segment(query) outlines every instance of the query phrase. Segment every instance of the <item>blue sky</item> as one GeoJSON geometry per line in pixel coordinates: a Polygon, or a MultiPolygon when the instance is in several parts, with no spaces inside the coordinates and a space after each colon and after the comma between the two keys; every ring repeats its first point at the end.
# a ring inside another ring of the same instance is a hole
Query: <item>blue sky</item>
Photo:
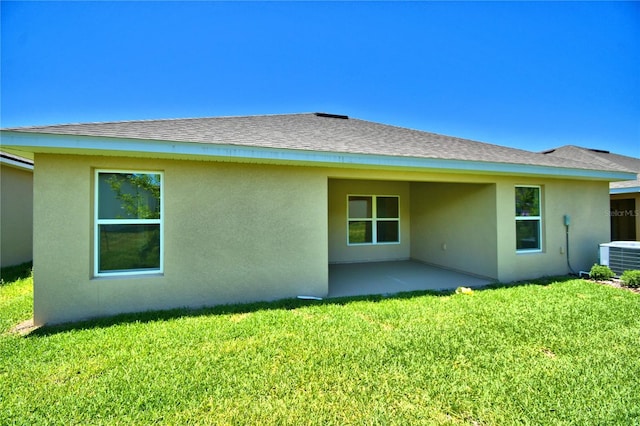
{"type": "Polygon", "coordinates": [[[75,122],[289,113],[322,111],[535,151],[571,144],[640,157],[640,2],[234,2],[1,2],[1,127],[75,122]]]}

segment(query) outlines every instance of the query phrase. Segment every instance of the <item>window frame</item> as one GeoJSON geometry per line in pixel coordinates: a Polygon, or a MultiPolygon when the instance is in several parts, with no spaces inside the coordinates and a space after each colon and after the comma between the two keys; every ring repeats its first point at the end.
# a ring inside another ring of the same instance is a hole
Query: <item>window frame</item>
{"type": "Polygon", "coordinates": [[[94,215],[93,225],[94,229],[93,262],[93,273],[94,277],[112,277],[138,275],[156,275],[164,273],[164,172],[155,170],[109,169],[95,169],[94,174],[94,215]],[[99,187],[100,181],[99,176],[104,173],[125,174],[152,174],[160,176],[160,219],[99,219],[99,187]],[[100,272],[100,225],[159,225],[159,267],[151,269],[139,269],[121,270],[105,272],[100,272]]]}
{"type": "Polygon", "coordinates": [[[391,195],[355,194],[347,194],[346,201],[346,238],[347,246],[361,246],[384,245],[397,245],[401,244],[401,216],[400,195],[391,195]],[[349,205],[350,197],[371,197],[372,203],[371,210],[371,218],[351,218],[350,216],[349,205]],[[363,221],[367,221],[371,222],[371,232],[372,242],[354,243],[350,242],[349,226],[350,222],[360,222],[363,221]],[[377,242],[377,222],[382,222],[389,221],[393,221],[397,222],[398,230],[398,237],[397,241],[383,242],[377,242]],[[398,215],[394,218],[379,218],[377,215],[377,198],[396,198],[398,205],[398,215]]]}
{"type": "Polygon", "coordinates": [[[536,188],[538,191],[538,216],[519,216],[514,211],[515,221],[515,233],[516,253],[539,253],[543,252],[543,196],[542,185],[515,185],[514,190],[514,207],[517,199],[517,188],[536,188]],[[537,221],[538,225],[538,231],[539,239],[537,248],[533,248],[517,249],[518,242],[517,237],[517,226],[518,222],[523,222],[525,221],[537,221]]]}

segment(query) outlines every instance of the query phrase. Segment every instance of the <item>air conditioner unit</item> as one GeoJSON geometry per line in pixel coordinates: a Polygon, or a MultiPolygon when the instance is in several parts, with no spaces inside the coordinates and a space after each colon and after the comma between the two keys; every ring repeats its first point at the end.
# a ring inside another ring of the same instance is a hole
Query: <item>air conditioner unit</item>
{"type": "Polygon", "coordinates": [[[613,242],[600,244],[599,248],[600,262],[601,265],[605,265],[610,267],[616,275],[620,275],[627,270],[640,270],[640,242],[628,241],[615,241],[613,242]]]}

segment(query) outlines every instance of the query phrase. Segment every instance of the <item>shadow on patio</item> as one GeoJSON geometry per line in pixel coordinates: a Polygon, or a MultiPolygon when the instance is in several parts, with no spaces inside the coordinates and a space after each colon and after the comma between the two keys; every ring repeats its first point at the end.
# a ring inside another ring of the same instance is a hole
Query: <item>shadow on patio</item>
{"type": "Polygon", "coordinates": [[[329,264],[329,298],[376,294],[392,294],[403,292],[421,290],[453,290],[460,286],[469,287],[482,287],[497,281],[487,278],[482,278],[429,265],[415,261],[390,261],[384,262],[338,264],[329,264]]]}

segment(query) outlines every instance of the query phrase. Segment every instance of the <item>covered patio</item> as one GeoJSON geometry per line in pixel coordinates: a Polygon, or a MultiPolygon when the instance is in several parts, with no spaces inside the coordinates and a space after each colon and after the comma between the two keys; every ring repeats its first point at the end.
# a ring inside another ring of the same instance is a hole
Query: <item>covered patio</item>
{"type": "Polygon", "coordinates": [[[405,261],[396,261],[361,263],[329,264],[329,292],[328,297],[338,297],[377,294],[392,294],[402,292],[422,290],[452,290],[460,286],[469,287],[480,287],[496,282],[488,278],[483,278],[437,267],[416,261],[409,260],[405,261]]]}

